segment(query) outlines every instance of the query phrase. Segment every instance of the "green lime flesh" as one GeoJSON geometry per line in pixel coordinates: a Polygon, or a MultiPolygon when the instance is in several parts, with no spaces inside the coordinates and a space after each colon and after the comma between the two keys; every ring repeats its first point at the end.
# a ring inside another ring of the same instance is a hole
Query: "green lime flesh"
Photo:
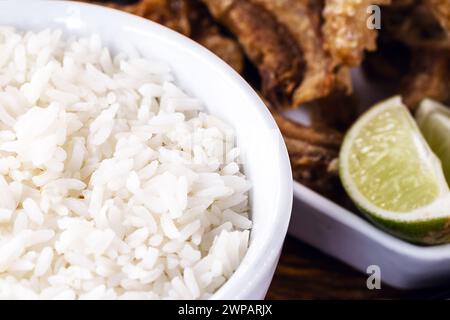
{"type": "Polygon", "coordinates": [[[376,105],[358,119],[346,135],[340,152],[339,163],[340,178],[346,191],[357,207],[376,225],[397,237],[419,244],[437,244],[450,242],[450,193],[444,177],[441,164],[429,146],[408,110],[401,102],[400,98],[396,97],[376,105]]]}
{"type": "Polygon", "coordinates": [[[354,139],[348,166],[351,177],[359,191],[363,194],[366,199],[376,206],[385,210],[397,212],[408,212],[431,203],[438,197],[440,190],[436,176],[431,165],[423,158],[427,156],[427,150],[422,146],[418,137],[419,133],[415,124],[408,111],[404,107],[400,106],[387,109],[377,114],[359,133],[354,139]]]}

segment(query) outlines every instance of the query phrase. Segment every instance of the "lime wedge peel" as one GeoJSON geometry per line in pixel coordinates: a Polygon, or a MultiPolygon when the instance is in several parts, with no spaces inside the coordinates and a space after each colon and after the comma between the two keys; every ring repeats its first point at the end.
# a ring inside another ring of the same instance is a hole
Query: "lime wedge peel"
{"type": "Polygon", "coordinates": [[[360,117],[346,135],[340,154],[339,166],[341,181],[348,194],[363,213],[380,226],[400,237],[417,243],[434,244],[450,241],[450,194],[439,159],[432,152],[407,108],[403,105],[401,98],[397,96],[376,105],[360,117]]]}
{"type": "Polygon", "coordinates": [[[433,151],[438,157],[441,160],[445,176],[448,184],[450,184],[450,110],[445,106],[435,101],[426,98],[420,105],[416,114],[416,120],[426,140],[433,151]]]}
{"type": "Polygon", "coordinates": [[[431,99],[424,99],[421,103],[417,111],[416,116],[416,120],[420,128],[421,127],[427,119],[431,116],[435,114],[441,114],[446,116],[450,118],[450,110],[444,105],[438,102],[431,99]]]}

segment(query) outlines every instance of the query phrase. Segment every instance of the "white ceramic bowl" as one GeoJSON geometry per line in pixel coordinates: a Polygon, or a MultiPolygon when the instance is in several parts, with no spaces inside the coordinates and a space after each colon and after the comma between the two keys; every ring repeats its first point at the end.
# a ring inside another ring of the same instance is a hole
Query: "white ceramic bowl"
{"type": "Polygon", "coordinates": [[[272,279],[289,223],[292,203],[292,177],[287,151],[278,129],[268,110],[250,86],[234,71],[225,63],[207,50],[189,39],[155,23],[132,15],[98,6],[65,1],[0,1],[0,25],[14,26],[22,30],[41,30],[47,28],[60,28],[68,35],[84,36],[94,33],[99,34],[105,44],[113,51],[139,52],[142,56],[155,58],[167,62],[172,68],[178,84],[189,93],[203,101],[209,112],[225,120],[235,128],[237,136],[237,142],[242,151],[242,157],[245,172],[252,183],[250,196],[253,225],[249,250],[238,269],[226,284],[214,294],[213,299],[263,299],[272,279]]]}

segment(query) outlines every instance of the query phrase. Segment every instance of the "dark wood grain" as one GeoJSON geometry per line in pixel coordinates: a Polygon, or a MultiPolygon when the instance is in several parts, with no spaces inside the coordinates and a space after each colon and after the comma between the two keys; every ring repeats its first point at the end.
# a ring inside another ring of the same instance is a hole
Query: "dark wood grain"
{"type": "Polygon", "coordinates": [[[407,291],[396,290],[382,283],[381,290],[368,290],[366,286],[366,276],[346,265],[293,238],[287,237],[277,270],[267,296],[267,299],[406,299],[431,298],[441,290],[437,289],[431,290],[407,291]]]}

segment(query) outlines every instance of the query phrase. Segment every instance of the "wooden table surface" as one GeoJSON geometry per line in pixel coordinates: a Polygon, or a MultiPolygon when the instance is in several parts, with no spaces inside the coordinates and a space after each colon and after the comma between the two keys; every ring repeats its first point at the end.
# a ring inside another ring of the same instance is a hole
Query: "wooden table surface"
{"type": "Polygon", "coordinates": [[[437,293],[442,292],[442,289],[425,290],[415,291],[400,291],[383,284],[380,290],[368,290],[366,286],[366,276],[346,265],[291,237],[287,237],[277,270],[267,296],[267,299],[413,299],[430,298],[434,297],[437,293]]]}

